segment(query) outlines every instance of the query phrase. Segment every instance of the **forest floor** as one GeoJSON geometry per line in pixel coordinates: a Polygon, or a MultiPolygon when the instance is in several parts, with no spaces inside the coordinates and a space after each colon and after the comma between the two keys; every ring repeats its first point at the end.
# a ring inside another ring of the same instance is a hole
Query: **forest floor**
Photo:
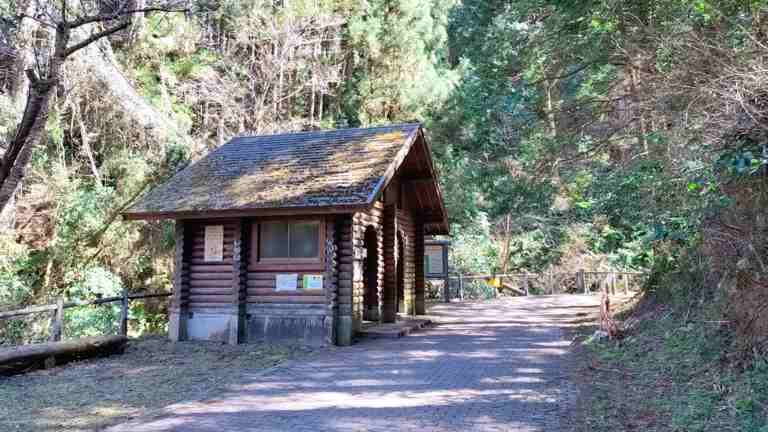
{"type": "Polygon", "coordinates": [[[746,367],[739,367],[723,355],[727,342],[727,334],[713,312],[693,315],[651,302],[640,302],[619,316],[632,316],[636,324],[623,340],[583,343],[595,327],[583,327],[574,345],[576,362],[571,374],[581,393],[578,404],[572,414],[573,431],[584,432],[618,431],[755,432],[768,432],[768,360],[756,358],[746,367]]]}
{"type": "Polygon", "coordinates": [[[153,410],[179,401],[202,399],[221,392],[225,388],[241,379],[243,375],[265,370],[289,358],[299,357],[307,353],[308,348],[251,344],[233,346],[210,342],[184,342],[173,344],[162,337],[148,337],[131,341],[124,354],[70,364],[63,366],[0,379],[0,431],[74,431],[97,430],[113,423],[149,413],[153,410]]]}

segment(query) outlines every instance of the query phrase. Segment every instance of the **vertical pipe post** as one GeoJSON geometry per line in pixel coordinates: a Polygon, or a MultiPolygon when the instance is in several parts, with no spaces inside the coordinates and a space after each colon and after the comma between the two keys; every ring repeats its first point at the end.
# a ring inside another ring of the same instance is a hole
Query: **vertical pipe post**
{"type": "Polygon", "coordinates": [[[443,293],[445,303],[450,303],[450,282],[448,264],[448,250],[447,245],[441,245],[442,247],[443,262],[444,282],[444,295],[443,293]]]}
{"type": "Polygon", "coordinates": [[[127,288],[123,288],[123,291],[121,301],[121,311],[119,325],[119,334],[123,336],[127,336],[128,330],[128,323],[129,301],[127,288]]]}

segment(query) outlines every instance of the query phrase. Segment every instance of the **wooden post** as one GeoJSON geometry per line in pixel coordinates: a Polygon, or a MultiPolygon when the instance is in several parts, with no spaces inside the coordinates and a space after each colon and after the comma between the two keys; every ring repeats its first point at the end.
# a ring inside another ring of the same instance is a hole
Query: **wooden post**
{"type": "Polygon", "coordinates": [[[184,266],[188,252],[185,246],[185,222],[182,220],[176,220],[175,225],[175,248],[173,282],[173,293],[169,307],[169,321],[168,325],[169,339],[174,342],[186,340],[187,336],[187,293],[185,292],[186,285],[184,280],[186,276],[184,266]]]}
{"type": "Polygon", "coordinates": [[[622,276],[624,280],[624,291],[625,295],[628,295],[629,291],[629,275],[630,274],[626,273],[622,276]]]}
{"type": "Polygon", "coordinates": [[[526,272],[523,276],[523,286],[525,293],[526,297],[530,295],[529,289],[528,276],[526,272]]]}
{"type": "Polygon", "coordinates": [[[128,324],[129,302],[128,293],[126,288],[124,287],[121,302],[121,312],[119,320],[119,334],[123,336],[127,336],[128,330],[128,324]]]}
{"type": "Polygon", "coordinates": [[[247,239],[248,227],[242,218],[235,223],[233,237],[232,248],[232,269],[230,291],[231,298],[229,331],[227,339],[227,343],[235,346],[246,339],[245,329],[246,325],[246,288],[245,284],[246,278],[245,256],[248,243],[247,239]]]}
{"type": "Polygon", "coordinates": [[[463,300],[463,276],[460,272],[459,274],[459,296],[460,300],[463,300]]]}
{"type": "Polygon", "coordinates": [[[589,293],[588,291],[588,287],[586,283],[585,275],[585,271],[582,268],[578,273],[578,279],[582,289],[585,295],[589,293]]]}
{"type": "Polygon", "coordinates": [[[56,308],[52,320],[50,330],[49,341],[54,342],[60,341],[62,337],[63,322],[64,316],[64,301],[61,297],[57,299],[56,308]]]}
{"type": "Polygon", "coordinates": [[[555,278],[554,273],[555,272],[551,271],[549,273],[549,281],[550,295],[554,295],[555,293],[555,284],[554,280],[555,278]]]}
{"type": "Polygon", "coordinates": [[[442,245],[443,264],[444,280],[444,302],[449,303],[450,301],[450,283],[448,263],[448,249],[446,245],[442,245]]]}

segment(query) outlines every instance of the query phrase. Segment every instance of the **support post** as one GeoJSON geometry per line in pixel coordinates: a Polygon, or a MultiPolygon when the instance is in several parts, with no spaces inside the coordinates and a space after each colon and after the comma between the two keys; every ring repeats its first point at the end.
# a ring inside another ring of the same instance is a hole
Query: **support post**
{"type": "Polygon", "coordinates": [[[417,219],[415,227],[414,249],[415,279],[415,307],[414,309],[415,315],[426,315],[426,292],[425,265],[424,261],[425,251],[424,239],[425,233],[423,222],[419,219],[417,219]]]}
{"type": "Polygon", "coordinates": [[[353,273],[355,270],[355,263],[353,239],[353,220],[351,216],[346,215],[338,217],[336,225],[339,239],[339,248],[337,254],[339,262],[339,268],[337,284],[336,311],[337,315],[334,321],[336,327],[335,332],[336,344],[342,346],[351,345],[353,336],[352,305],[353,273]]]}
{"type": "Polygon", "coordinates": [[[326,343],[329,345],[336,345],[337,341],[336,330],[336,318],[338,310],[338,283],[337,260],[337,246],[336,223],[335,217],[328,217],[326,221],[325,265],[324,282],[324,287],[326,295],[327,306],[326,317],[324,323],[326,330],[326,343]]]}
{"type": "Polygon", "coordinates": [[[459,297],[463,302],[463,276],[460,272],[459,275],[459,297]]]}
{"type": "Polygon", "coordinates": [[[169,312],[169,322],[168,327],[169,335],[169,339],[174,342],[186,340],[187,334],[187,322],[186,294],[184,291],[184,265],[186,252],[185,249],[185,222],[182,220],[176,220],[175,225],[175,252],[174,261],[173,290],[169,312]]]}
{"type": "Polygon", "coordinates": [[[127,336],[128,330],[128,324],[129,302],[128,293],[127,288],[123,288],[122,296],[121,301],[121,311],[119,325],[119,334],[123,336],[127,336]]]}
{"type": "Polygon", "coordinates": [[[622,277],[624,280],[624,291],[625,295],[628,295],[629,293],[629,275],[630,274],[626,273],[622,275],[622,277]]]}
{"type": "Polygon", "coordinates": [[[395,204],[387,204],[384,209],[383,232],[384,270],[383,292],[381,298],[382,309],[380,317],[380,321],[384,323],[391,323],[396,321],[397,299],[397,260],[401,258],[397,256],[398,245],[397,242],[397,210],[395,204]]]}
{"type": "Polygon", "coordinates": [[[450,302],[450,282],[448,264],[448,249],[446,245],[442,245],[443,264],[444,280],[444,284],[443,295],[445,304],[450,302]]]}
{"type": "Polygon", "coordinates": [[[245,282],[246,278],[245,264],[244,260],[245,252],[245,248],[248,243],[246,239],[247,230],[243,219],[239,219],[235,224],[233,236],[231,294],[232,303],[228,337],[227,342],[231,345],[236,345],[245,339],[246,292],[245,282]]]}
{"type": "Polygon", "coordinates": [[[585,271],[582,269],[580,269],[577,276],[578,282],[580,285],[580,289],[582,289],[585,295],[588,294],[588,289],[586,284],[585,275],[585,271]]]}
{"type": "Polygon", "coordinates": [[[62,335],[63,324],[64,314],[64,301],[62,297],[58,297],[56,304],[56,310],[55,310],[52,318],[50,330],[49,341],[54,342],[61,341],[62,335]]]}

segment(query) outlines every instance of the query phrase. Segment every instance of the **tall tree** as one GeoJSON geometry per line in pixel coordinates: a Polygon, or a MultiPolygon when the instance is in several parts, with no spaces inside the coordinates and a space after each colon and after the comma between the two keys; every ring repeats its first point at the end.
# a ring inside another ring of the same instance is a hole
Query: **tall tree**
{"type": "Polygon", "coordinates": [[[63,65],[68,58],[92,43],[128,28],[135,14],[151,12],[183,12],[189,9],[188,0],[161,0],[153,2],[134,1],[66,0],[55,2],[44,0],[32,0],[32,4],[23,1],[19,6],[17,19],[21,21],[27,19],[35,21],[50,35],[51,46],[36,47],[35,66],[24,71],[29,81],[26,103],[23,114],[14,134],[6,146],[0,169],[0,212],[8,204],[23,178],[34,148],[41,140],[48,117],[51,98],[59,83],[63,65]]]}

